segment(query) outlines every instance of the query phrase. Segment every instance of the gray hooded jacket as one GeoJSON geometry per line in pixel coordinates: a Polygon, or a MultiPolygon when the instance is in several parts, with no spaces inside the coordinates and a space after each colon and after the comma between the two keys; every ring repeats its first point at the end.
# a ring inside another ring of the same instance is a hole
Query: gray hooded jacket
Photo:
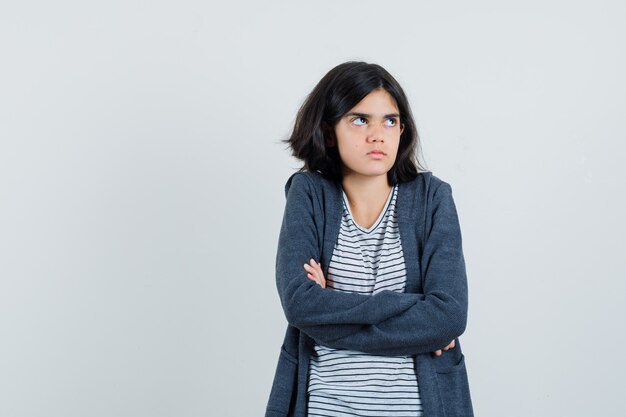
{"type": "Polygon", "coordinates": [[[413,355],[424,415],[428,417],[473,416],[465,359],[458,338],[466,329],[468,303],[467,282],[460,227],[450,185],[428,172],[420,173],[415,180],[399,184],[397,199],[398,221],[407,274],[405,293],[386,290],[370,295],[334,291],[320,286],[308,278],[303,266],[312,258],[321,263],[325,277],[339,231],[342,212],[342,191],[340,185],[315,172],[295,172],[285,184],[286,204],[279,238],[276,262],[276,285],[288,324],[266,410],[266,417],[306,417],[309,361],[315,342],[332,348],[351,349],[378,355],[413,355]],[[451,340],[456,340],[456,346],[437,357],[432,352],[448,345],[451,340]]]}

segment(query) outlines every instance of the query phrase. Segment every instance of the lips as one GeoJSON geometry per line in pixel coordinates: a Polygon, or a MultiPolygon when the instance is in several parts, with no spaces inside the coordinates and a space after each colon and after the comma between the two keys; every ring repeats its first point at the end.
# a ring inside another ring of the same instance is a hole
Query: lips
{"type": "Polygon", "coordinates": [[[385,153],[381,151],[377,150],[376,150],[369,152],[367,155],[370,159],[375,160],[383,160],[384,157],[385,159],[385,153]]]}

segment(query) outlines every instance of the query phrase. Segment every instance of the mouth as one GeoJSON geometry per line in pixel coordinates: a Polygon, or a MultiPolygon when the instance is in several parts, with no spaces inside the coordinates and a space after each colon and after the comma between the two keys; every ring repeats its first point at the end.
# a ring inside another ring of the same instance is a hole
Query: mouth
{"type": "Polygon", "coordinates": [[[382,160],[385,156],[386,155],[384,152],[380,151],[371,151],[366,155],[372,159],[377,160],[382,160]]]}

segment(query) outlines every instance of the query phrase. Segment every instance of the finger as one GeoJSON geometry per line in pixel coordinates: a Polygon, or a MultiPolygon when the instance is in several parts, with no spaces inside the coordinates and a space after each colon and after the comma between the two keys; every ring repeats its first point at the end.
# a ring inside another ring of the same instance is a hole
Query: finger
{"type": "Polygon", "coordinates": [[[305,269],[309,274],[309,278],[313,280],[317,283],[323,288],[326,288],[326,284],[324,276],[323,271],[320,264],[316,262],[312,257],[310,260],[311,265],[307,264],[303,264],[305,269]]]}
{"type": "Polygon", "coordinates": [[[455,348],[455,340],[452,340],[452,341],[449,346],[451,347],[449,348],[455,348]]]}
{"type": "Polygon", "coordinates": [[[324,280],[317,275],[315,274],[309,274],[310,278],[320,285],[320,286],[325,287],[325,285],[324,280]]]}
{"type": "Polygon", "coordinates": [[[433,353],[437,356],[441,356],[442,352],[440,348],[439,350],[437,350],[433,353]]]}
{"type": "Polygon", "coordinates": [[[310,264],[304,264],[305,268],[310,269],[321,270],[320,266],[312,259],[310,260],[310,264]]]}
{"type": "Polygon", "coordinates": [[[321,286],[321,284],[317,278],[309,274],[308,277],[308,278],[312,280],[317,284],[321,286]]]}
{"type": "Polygon", "coordinates": [[[322,269],[320,264],[314,261],[313,260],[313,265],[312,263],[313,268],[321,274],[323,274],[322,269]]]}
{"type": "Polygon", "coordinates": [[[322,268],[320,264],[319,263],[315,263],[315,266],[314,264],[313,268],[317,273],[320,277],[322,277],[324,276],[322,268]]]}
{"type": "Polygon", "coordinates": [[[309,267],[308,271],[309,273],[317,278],[319,278],[321,274],[319,274],[317,270],[314,268],[309,267]]]}
{"type": "Polygon", "coordinates": [[[315,276],[319,275],[317,273],[317,270],[311,266],[307,264],[304,264],[304,269],[311,274],[315,275],[315,276]]]}

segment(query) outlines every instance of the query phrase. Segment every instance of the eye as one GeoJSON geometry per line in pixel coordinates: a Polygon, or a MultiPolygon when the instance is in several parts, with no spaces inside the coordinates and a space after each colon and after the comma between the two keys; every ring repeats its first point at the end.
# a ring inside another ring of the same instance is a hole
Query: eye
{"type": "Polygon", "coordinates": [[[398,123],[397,119],[395,118],[387,118],[385,121],[385,125],[389,127],[393,127],[397,125],[398,123]]]}
{"type": "Polygon", "coordinates": [[[353,124],[359,126],[365,125],[367,122],[365,118],[363,117],[357,117],[352,120],[352,122],[353,124]]]}

